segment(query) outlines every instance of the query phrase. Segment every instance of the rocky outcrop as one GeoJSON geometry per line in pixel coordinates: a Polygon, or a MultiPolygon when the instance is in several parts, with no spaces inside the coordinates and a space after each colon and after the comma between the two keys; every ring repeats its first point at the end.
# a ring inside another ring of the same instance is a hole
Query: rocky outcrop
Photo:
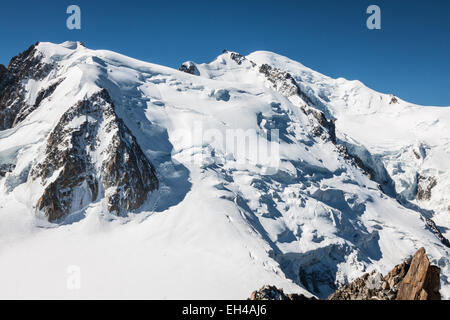
{"type": "Polygon", "coordinates": [[[9,164],[0,164],[0,177],[5,177],[7,173],[9,173],[13,171],[15,167],[15,165],[9,164]]]}
{"type": "Polygon", "coordinates": [[[312,135],[315,137],[321,137],[325,141],[330,141],[334,144],[336,144],[336,129],[334,120],[328,120],[323,112],[319,110],[309,107],[303,105],[302,110],[307,116],[313,116],[310,119],[310,123],[312,126],[312,135]]]}
{"type": "Polygon", "coordinates": [[[430,229],[444,245],[450,248],[450,242],[441,232],[434,221],[431,219],[427,218],[425,219],[426,223],[426,224],[430,229]]]}
{"type": "Polygon", "coordinates": [[[399,102],[397,98],[398,97],[393,96],[395,95],[390,95],[391,99],[390,103],[389,103],[390,105],[394,104],[398,104],[399,102]]]}
{"type": "Polygon", "coordinates": [[[266,79],[270,81],[274,85],[276,90],[282,94],[289,97],[298,94],[298,89],[297,85],[291,75],[288,73],[279,69],[274,68],[267,64],[264,64],[260,66],[259,72],[265,75],[266,79]]]}
{"type": "Polygon", "coordinates": [[[4,66],[0,67],[0,130],[9,129],[21,121],[26,117],[24,112],[19,120],[17,116],[22,110],[30,108],[25,100],[25,90],[24,85],[29,79],[40,80],[47,76],[54,66],[49,64],[43,63],[41,54],[38,52],[36,44],[17,56],[12,58],[7,69],[4,66]]]}
{"type": "Polygon", "coordinates": [[[246,59],[245,57],[238,53],[232,52],[230,54],[231,59],[235,61],[238,65],[241,65],[246,59]]]}
{"type": "Polygon", "coordinates": [[[347,147],[341,144],[339,144],[336,146],[339,153],[343,158],[349,161],[355,166],[359,168],[363,171],[365,175],[367,175],[370,180],[375,181],[381,184],[387,182],[381,180],[377,175],[376,171],[365,163],[361,158],[354,154],[351,154],[347,147]]]}
{"type": "Polygon", "coordinates": [[[260,66],[259,72],[265,75],[266,79],[271,82],[275,89],[283,95],[289,97],[297,95],[309,106],[314,106],[314,104],[310,97],[301,89],[299,85],[291,74],[278,68],[274,68],[268,64],[264,64],[260,66]]]}
{"type": "Polygon", "coordinates": [[[330,300],[440,300],[441,298],[439,291],[440,285],[440,269],[435,266],[431,266],[423,247],[411,258],[396,267],[384,277],[380,274],[376,272],[362,276],[351,283],[339,289],[328,298],[330,300]]]}
{"type": "Polygon", "coordinates": [[[437,184],[437,182],[435,178],[430,176],[431,177],[425,177],[419,174],[418,173],[417,180],[417,199],[420,201],[427,201],[431,199],[432,194],[432,190],[437,184]]]}
{"type": "Polygon", "coordinates": [[[423,247],[415,255],[410,265],[408,272],[400,284],[398,289],[397,300],[440,300],[441,296],[439,292],[440,286],[440,268],[435,266],[431,266],[425,250],[423,247]]]}
{"type": "Polygon", "coordinates": [[[109,211],[117,214],[138,209],[146,200],[148,193],[158,188],[158,181],[154,168],[142,151],[135,138],[115,112],[115,108],[106,90],[102,90],[72,107],[64,114],[55,128],[49,136],[44,156],[33,168],[30,175],[33,180],[39,180],[44,187],[43,193],[36,205],[36,209],[45,213],[49,220],[54,222],[75,211],[82,209],[90,203],[104,196],[109,211]]]}
{"type": "Polygon", "coordinates": [[[193,62],[189,61],[185,62],[180,66],[179,71],[180,71],[194,75],[199,76],[197,75],[201,75],[200,74],[197,68],[193,62]]]}
{"type": "Polygon", "coordinates": [[[315,297],[309,298],[301,294],[285,294],[282,289],[279,289],[273,286],[265,286],[259,290],[253,292],[248,300],[255,301],[269,301],[274,300],[279,301],[288,300],[292,301],[305,300],[317,300],[315,297]]]}
{"type": "Polygon", "coordinates": [[[242,65],[245,61],[248,61],[251,65],[252,67],[256,67],[256,63],[252,62],[254,61],[249,60],[244,56],[239,53],[235,52],[231,52],[225,49],[222,53],[224,54],[228,54],[232,60],[236,62],[238,65],[242,65]]]}
{"type": "Polygon", "coordinates": [[[384,277],[379,273],[375,272],[371,274],[367,274],[357,279],[348,285],[339,289],[328,298],[328,300],[395,300],[398,290],[398,284],[405,275],[406,273],[405,269],[409,267],[409,263],[403,263],[390,272],[388,276],[384,277]]]}

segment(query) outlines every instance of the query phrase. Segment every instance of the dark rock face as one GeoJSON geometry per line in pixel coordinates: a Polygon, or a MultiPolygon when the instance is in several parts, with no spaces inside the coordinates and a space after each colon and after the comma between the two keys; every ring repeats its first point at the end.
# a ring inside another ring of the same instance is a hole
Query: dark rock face
{"type": "Polygon", "coordinates": [[[23,112],[20,120],[15,118],[21,111],[29,108],[24,98],[25,90],[22,84],[29,79],[40,80],[46,77],[55,66],[43,63],[41,55],[36,49],[37,43],[17,56],[12,58],[7,69],[3,66],[0,67],[0,130],[9,129],[24,119],[26,112],[23,112]]]}
{"type": "Polygon", "coordinates": [[[432,190],[437,184],[437,180],[433,177],[425,177],[419,174],[418,173],[417,180],[417,199],[421,201],[427,201],[431,199],[432,194],[432,190]]]}
{"type": "Polygon", "coordinates": [[[15,165],[9,164],[0,164],[0,177],[5,177],[7,173],[9,173],[13,171],[15,167],[15,165]]]}
{"type": "Polygon", "coordinates": [[[273,286],[265,286],[259,290],[253,292],[248,300],[255,301],[273,301],[271,300],[279,301],[288,300],[292,301],[309,300],[318,300],[315,298],[309,298],[303,295],[293,294],[285,294],[282,289],[279,289],[273,286]]]}
{"type": "Polygon", "coordinates": [[[302,91],[300,87],[291,74],[285,71],[275,68],[274,68],[266,64],[264,64],[260,67],[259,72],[265,75],[265,76],[274,86],[276,90],[287,97],[290,97],[296,95],[300,96],[305,102],[309,106],[313,106],[314,104],[308,96],[302,91]]]}
{"type": "Polygon", "coordinates": [[[331,300],[440,300],[441,296],[439,292],[440,284],[440,269],[435,266],[431,266],[423,247],[414,256],[414,257],[395,267],[389,274],[384,277],[378,273],[367,274],[357,279],[348,285],[341,288],[331,295],[328,299],[331,300]]]}
{"type": "Polygon", "coordinates": [[[197,68],[193,62],[187,61],[189,62],[185,62],[180,66],[179,71],[180,71],[194,75],[199,76],[197,75],[201,75],[200,74],[197,68]]]}
{"type": "Polygon", "coordinates": [[[158,181],[154,168],[142,151],[135,138],[122,120],[117,117],[114,106],[106,90],[102,90],[72,107],[64,114],[57,125],[48,138],[44,160],[34,166],[30,174],[33,180],[40,179],[45,189],[36,206],[37,210],[43,211],[51,222],[57,221],[75,210],[81,209],[104,194],[109,211],[117,214],[138,209],[146,200],[148,193],[158,188],[158,181]]]}
{"type": "Polygon", "coordinates": [[[245,61],[249,61],[252,66],[253,67],[257,66],[255,65],[257,64],[250,60],[249,60],[244,56],[236,52],[230,52],[227,50],[223,50],[223,54],[229,54],[230,58],[238,64],[239,65],[243,65],[241,64],[245,61]]]}
{"type": "Polygon", "coordinates": [[[239,65],[241,65],[243,61],[247,60],[246,59],[245,57],[238,53],[233,52],[231,53],[230,54],[231,59],[232,59],[239,65]]]}
{"type": "Polygon", "coordinates": [[[443,244],[449,248],[450,248],[450,241],[445,237],[444,236],[439,229],[436,224],[432,219],[428,219],[427,217],[426,222],[427,225],[431,230],[438,238],[443,244]]]}
{"type": "Polygon", "coordinates": [[[308,116],[312,116],[311,126],[313,127],[312,132],[313,137],[320,137],[326,141],[330,141],[334,144],[338,143],[336,142],[336,129],[335,125],[334,120],[328,120],[323,112],[319,110],[305,106],[303,106],[302,111],[308,116]]]}
{"type": "Polygon", "coordinates": [[[370,179],[377,182],[381,183],[380,179],[377,176],[377,174],[375,170],[369,166],[367,166],[361,158],[356,155],[351,154],[347,148],[343,145],[337,145],[337,149],[343,158],[349,161],[355,166],[361,169],[368,177],[370,179]]]}
{"type": "Polygon", "coordinates": [[[8,84],[9,81],[11,76],[8,71],[4,65],[0,64],[0,92],[2,91],[4,87],[8,84]]]}
{"type": "Polygon", "coordinates": [[[288,97],[299,94],[299,89],[297,84],[291,75],[288,73],[279,69],[274,68],[267,64],[263,64],[260,68],[259,72],[265,75],[267,79],[271,82],[280,93],[288,97]]]}
{"type": "Polygon", "coordinates": [[[399,102],[397,98],[398,97],[396,97],[393,95],[391,95],[391,99],[390,104],[398,104],[399,102]]]}

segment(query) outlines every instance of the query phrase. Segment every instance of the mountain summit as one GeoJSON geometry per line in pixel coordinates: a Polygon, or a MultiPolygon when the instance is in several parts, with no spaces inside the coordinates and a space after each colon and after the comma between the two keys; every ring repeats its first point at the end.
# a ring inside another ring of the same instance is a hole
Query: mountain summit
{"type": "Polygon", "coordinates": [[[450,299],[450,259],[448,239],[450,235],[450,108],[424,107],[411,104],[393,95],[375,92],[358,81],[329,78],[285,57],[269,52],[258,51],[246,56],[226,50],[211,63],[184,62],[179,70],[140,61],[110,51],[89,49],[79,42],[66,42],[62,44],[38,43],[12,59],[8,67],[0,66],[0,260],[0,297],[59,298],[72,296],[65,286],[65,272],[70,265],[79,266],[85,280],[78,293],[84,298],[103,298],[244,299],[255,289],[269,284],[283,289],[285,293],[326,298],[337,289],[368,273],[376,271],[384,274],[422,247],[426,248],[431,263],[442,270],[441,294],[444,299],[450,299]]]}

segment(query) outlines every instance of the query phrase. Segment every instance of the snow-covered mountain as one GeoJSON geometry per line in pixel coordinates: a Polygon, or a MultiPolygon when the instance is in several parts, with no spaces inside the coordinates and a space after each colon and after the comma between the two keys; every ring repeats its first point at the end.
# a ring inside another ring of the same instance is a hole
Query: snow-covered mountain
{"type": "Polygon", "coordinates": [[[185,63],[177,70],[132,59],[110,51],[88,49],[78,42],[66,42],[62,44],[39,43],[12,59],[8,68],[0,66],[0,298],[99,298],[246,299],[252,291],[265,285],[274,285],[288,292],[326,297],[339,287],[372,270],[387,272],[421,247],[425,247],[432,263],[442,268],[442,297],[450,300],[450,195],[450,108],[424,107],[410,104],[394,96],[373,91],[360,82],[329,78],[285,57],[269,52],[255,52],[245,57],[237,53],[225,51],[209,64],[185,63]],[[70,291],[66,285],[71,265],[80,269],[81,288],[70,291]]]}

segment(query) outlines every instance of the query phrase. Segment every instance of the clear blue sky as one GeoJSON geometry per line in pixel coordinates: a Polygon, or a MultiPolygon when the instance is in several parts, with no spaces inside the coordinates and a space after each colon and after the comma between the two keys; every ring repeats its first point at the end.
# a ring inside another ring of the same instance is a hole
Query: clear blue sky
{"type": "Polygon", "coordinates": [[[0,37],[1,41],[0,63],[7,64],[10,58],[37,41],[62,42],[66,40],[81,40],[90,48],[114,50],[132,57],[177,68],[183,61],[192,60],[200,63],[212,61],[224,48],[246,54],[258,50],[268,50],[284,55],[301,62],[305,65],[329,76],[360,80],[373,89],[387,93],[393,93],[408,101],[428,105],[450,105],[450,0],[281,0],[276,1],[258,0],[145,1],[139,0],[115,1],[81,1],[47,0],[37,1],[26,0],[22,1],[1,1],[0,37]],[[71,31],[66,28],[66,7],[71,4],[80,5],[82,12],[82,31],[71,31]],[[381,6],[382,30],[367,30],[366,25],[366,9],[371,3],[381,6]]]}

